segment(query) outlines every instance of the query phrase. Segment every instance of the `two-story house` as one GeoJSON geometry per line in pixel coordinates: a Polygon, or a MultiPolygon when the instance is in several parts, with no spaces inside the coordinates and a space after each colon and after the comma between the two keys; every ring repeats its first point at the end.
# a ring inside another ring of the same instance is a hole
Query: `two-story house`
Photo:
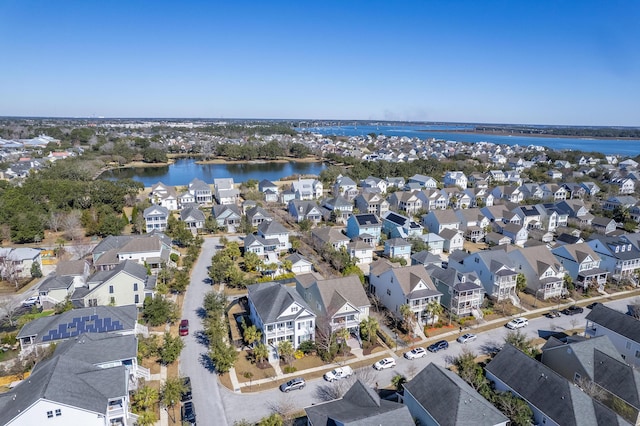
{"type": "Polygon", "coordinates": [[[357,184],[350,177],[346,176],[339,175],[332,189],[334,196],[341,196],[349,200],[353,200],[358,193],[357,184]]]}
{"type": "Polygon", "coordinates": [[[368,243],[373,247],[377,246],[380,241],[382,226],[381,222],[375,214],[365,213],[355,214],[347,219],[346,235],[353,240],[359,238],[368,243]]]}
{"type": "Polygon", "coordinates": [[[328,226],[323,226],[312,230],[311,233],[312,242],[317,249],[322,249],[328,246],[335,250],[339,250],[342,248],[346,248],[351,239],[343,233],[342,229],[328,226]]]}
{"type": "Polygon", "coordinates": [[[387,192],[388,184],[386,180],[372,176],[370,176],[360,181],[360,184],[363,189],[363,192],[367,192],[383,194],[387,192]]]}
{"type": "Polygon", "coordinates": [[[460,220],[454,210],[437,210],[435,211],[431,211],[427,214],[422,216],[421,221],[422,225],[430,232],[440,234],[445,229],[449,229],[460,230],[460,220]]]}
{"type": "Polygon", "coordinates": [[[628,235],[617,237],[598,235],[593,235],[587,243],[601,258],[600,267],[608,271],[611,277],[616,280],[628,279],[635,280],[634,272],[640,268],[640,251],[630,240],[628,235]]]}
{"type": "Polygon", "coordinates": [[[291,190],[293,194],[295,199],[302,200],[307,200],[318,199],[322,197],[324,188],[322,182],[316,179],[304,179],[300,178],[296,181],[293,181],[291,185],[291,190]]]}
{"type": "Polygon", "coordinates": [[[170,212],[167,208],[159,205],[152,205],[144,210],[143,215],[145,222],[145,228],[147,233],[151,233],[153,231],[162,231],[166,230],[169,216],[170,212]]]}
{"type": "Polygon", "coordinates": [[[285,228],[277,221],[273,220],[274,221],[265,221],[259,225],[257,231],[257,235],[267,240],[274,239],[278,241],[278,246],[277,244],[276,250],[278,253],[288,251],[291,247],[289,240],[289,231],[285,228]]]}
{"type": "Polygon", "coordinates": [[[516,272],[523,274],[526,279],[526,285],[529,292],[538,298],[547,299],[553,297],[560,297],[565,293],[564,282],[565,268],[546,246],[532,246],[534,247],[520,248],[506,247],[505,250],[508,258],[512,261],[516,272]]]}
{"type": "Polygon", "coordinates": [[[188,192],[194,197],[194,201],[198,204],[211,204],[213,200],[213,195],[210,186],[205,182],[195,177],[188,185],[188,192]]]}
{"type": "Polygon", "coordinates": [[[236,227],[241,224],[242,217],[242,213],[237,205],[233,204],[229,204],[225,205],[214,205],[211,212],[212,216],[220,227],[227,227],[227,232],[235,232],[236,227]]]}
{"type": "Polygon", "coordinates": [[[145,297],[153,295],[157,277],[147,275],[147,268],[133,260],[125,260],[109,271],[99,271],[89,278],[84,286],[75,289],[71,297],[72,302],[78,307],[90,307],[102,305],[123,306],[133,304],[142,308],[145,297]]]}
{"type": "Polygon", "coordinates": [[[483,240],[487,232],[490,228],[490,221],[487,217],[483,215],[479,208],[468,208],[466,209],[459,209],[454,211],[456,216],[459,220],[460,225],[459,229],[463,231],[466,239],[475,243],[483,240]]]}
{"type": "Polygon", "coordinates": [[[307,279],[299,276],[296,280],[296,290],[302,297],[316,316],[316,326],[324,332],[329,331],[333,333],[341,329],[346,329],[350,332],[359,336],[360,322],[369,316],[370,303],[358,276],[349,276],[331,279],[307,279]]]}
{"type": "Polygon", "coordinates": [[[461,171],[449,171],[444,174],[443,182],[445,186],[456,186],[462,189],[467,188],[468,183],[468,179],[465,174],[461,171]]]}
{"type": "Polygon", "coordinates": [[[373,255],[374,249],[370,244],[358,238],[347,244],[347,251],[350,257],[355,263],[355,264],[360,266],[370,264],[373,260],[373,255]]]}
{"type": "Polygon", "coordinates": [[[402,211],[410,215],[412,215],[416,213],[423,208],[422,201],[418,198],[417,193],[419,191],[398,191],[391,194],[388,198],[389,205],[397,210],[402,211]]]}
{"type": "Polygon", "coordinates": [[[262,223],[266,221],[270,221],[274,218],[266,210],[259,206],[255,206],[250,208],[246,211],[246,216],[249,223],[253,226],[257,227],[262,223]]]}
{"type": "Polygon", "coordinates": [[[215,198],[219,205],[237,205],[240,200],[240,192],[235,186],[233,178],[214,178],[215,198]]]}
{"type": "Polygon", "coordinates": [[[486,250],[470,254],[457,262],[449,261],[449,267],[464,272],[475,272],[481,283],[487,296],[497,301],[515,299],[516,295],[517,272],[513,263],[507,255],[501,250],[486,250]]]}
{"type": "Polygon", "coordinates": [[[179,252],[173,249],[171,245],[171,239],[164,234],[157,232],[149,234],[121,236],[108,236],[98,243],[92,252],[93,267],[98,271],[114,269],[118,264],[126,260],[134,260],[141,264],[148,266],[154,274],[165,264],[172,267],[176,266],[175,262],[171,260],[170,254],[174,253],[179,254],[179,252]]]}
{"type": "Polygon", "coordinates": [[[275,282],[268,282],[248,286],[248,301],[251,321],[262,333],[261,341],[276,351],[278,343],[288,339],[297,350],[301,342],[315,339],[316,316],[307,304],[294,288],[282,285],[275,282]]]}
{"type": "Polygon", "coordinates": [[[360,213],[366,213],[375,214],[381,216],[386,213],[389,209],[389,203],[382,195],[378,193],[368,192],[364,192],[358,195],[354,200],[355,206],[360,213]]]}
{"type": "Polygon", "coordinates": [[[335,197],[323,200],[321,208],[322,214],[325,219],[339,224],[344,224],[353,211],[354,206],[352,202],[340,195],[335,197]]]}
{"type": "Polygon", "coordinates": [[[195,233],[204,228],[205,218],[204,213],[200,210],[196,204],[191,204],[193,205],[187,206],[180,211],[180,220],[185,223],[187,229],[188,229],[195,233]]]}
{"type": "Polygon", "coordinates": [[[149,195],[149,201],[153,204],[160,205],[166,208],[171,211],[178,210],[178,195],[175,188],[166,185],[159,181],[158,183],[152,186],[149,195]]]}
{"type": "Polygon", "coordinates": [[[398,318],[402,318],[400,307],[405,304],[409,305],[416,318],[419,322],[428,317],[427,305],[433,301],[440,303],[442,293],[438,291],[423,265],[415,265],[402,267],[385,259],[381,259],[371,264],[370,273],[370,291],[379,298],[383,305],[398,318]]]}
{"type": "Polygon", "coordinates": [[[289,201],[287,209],[289,213],[298,223],[307,220],[317,225],[322,219],[323,217],[321,209],[317,202],[313,200],[301,200],[295,199],[289,201]]]}
{"type": "Polygon", "coordinates": [[[382,231],[390,238],[416,238],[422,235],[422,231],[423,229],[421,225],[414,221],[409,217],[390,211],[382,217],[382,231]]]}
{"type": "MultiPolygon", "coordinates": [[[[132,426],[136,424],[138,417],[131,412],[129,393],[137,388],[138,373],[143,370],[137,363],[137,339],[132,335],[126,336],[108,333],[101,335],[90,333],[59,344],[55,349],[52,356],[36,364],[27,380],[22,381],[8,392],[0,395],[0,425],[34,425],[42,423],[91,426],[106,426],[111,425],[132,426]]],[[[143,376],[150,380],[148,371],[143,376]]]]}
{"type": "Polygon", "coordinates": [[[42,267],[42,261],[41,250],[27,247],[21,247],[15,248],[8,247],[4,248],[0,248],[0,275],[5,279],[10,279],[28,277],[31,275],[31,268],[34,263],[38,263],[42,267]]]}
{"type": "Polygon", "coordinates": [[[384,255],[391,259],[396,259],[400,258],[405,259],[410,264],[411,248],[411,243],[403,238],[389,238],[384,243],[384,255]]]}
{"type": "Polygon", "coordinates": [[[438,187],[438,182],[432,177],[419,174],[415,174],[408,179],[407,183],[417,183],[421,188],[428,189],[434,189],[438,187]]]}
{"type": "Polygon", "coordinates": [[[573,280],[574,285],[581,288],[586,291],[589,286],[595,286],[598,291],[603,291],[607,280],[608,272],[600,267],[600,257],[586,242],[581,243],[561,245],[552,250],[553,254],[563,266],[566,272],[573,280]]]}
{"type": "Polygon", "coordinates": [[[473,315],[481,318],[480,308],[484,300],[484,289],[480,281],[475,272],[462,272],[450,267],[444,269],[440,266],[434,265],[425,267],[437,289],[442,293],[441,303],[449,312],[460,317],[473,315]]]}

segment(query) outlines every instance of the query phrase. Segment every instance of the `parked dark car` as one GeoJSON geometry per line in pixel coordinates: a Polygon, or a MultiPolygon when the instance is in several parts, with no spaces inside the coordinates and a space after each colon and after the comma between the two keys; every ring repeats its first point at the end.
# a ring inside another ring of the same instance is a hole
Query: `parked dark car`
{"type": "Polygon", "coordinates": [[[584,309],[581,307],[574,305],[572,306],[570,306],[562,310],[561,312],[566,315],[573,315],[577,314],[582,313],[584,309]]]}
{"type": "Polygon", "coordinates": [[[431,352],[436,352],[443,349],[447,349],[449,346],[448,342],[446,340],[442,340],[437,342],[436,342],[428,347],[427,349],[431,352]]]}
{"type": "Polygon", "coordinates": [[[184,402],[188,401],[192,399],[192,388],[191,384],[190,377],[183,377],[182,379],[184,387],[184,391],[181,395],[181,401],[184,402]]]}
{"type": "Polygon", "coordinates": [[[587,309],[593,309],[595,306],[596,305],[600,303],[598,302],[594,302],[586,306],[587,309]]]}
{"type": "Polygon", "coordinates": [[[279,388],[283,392],[288,392],[292,390],[296,390],[300,389],[300,390],[304,388],[306,384],[304,379],[302,378],[294,378],[285,383],[281,384],[279,388]]]}
{"type": "Polygon", "coordinates": [[[182,422],[185,423],[185,422],[192,425],[196,425],[196,415],[194,406],[192,400],[187,402],[183,403],[181,411],[182,422]]]}

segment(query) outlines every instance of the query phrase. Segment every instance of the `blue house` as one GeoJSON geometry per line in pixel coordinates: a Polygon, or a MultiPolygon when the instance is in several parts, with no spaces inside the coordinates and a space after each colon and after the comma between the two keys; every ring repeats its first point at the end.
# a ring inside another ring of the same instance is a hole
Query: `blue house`
{"type": "Polygon", "coordinates": [[[352,239],[361,239],[376,247],[380,240],[382,226],[380,221],[375,214],[365,213],[367,214],[358,214],[350,216],[347,221],[346,235],[352,239]]]}
{"type": "Polygon", "coordinates": [[[383,216],[382,229],[389,238],[419,238],[422,234],[423,227],[408,217],[402,215],[391,211],[389,211],[383,216]]]}
{"type": "Polygon", "coordinates": [[[393,238],[385,241],[384,248],[384,254],[391,259],[400,258],[404,258],[408,264],[411,264],[411,243],[406,240],[402,238],[393,238]]]}

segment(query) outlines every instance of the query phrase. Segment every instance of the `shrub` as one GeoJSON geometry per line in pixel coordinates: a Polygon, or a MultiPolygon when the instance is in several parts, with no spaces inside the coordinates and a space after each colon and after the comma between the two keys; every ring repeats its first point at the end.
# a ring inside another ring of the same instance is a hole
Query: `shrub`
{"type": "Polygon", "coordinates": [[[0,341],[3,344],[13,345],[18,342],[17,341],[16,333],[10,333],[3,335],[0,341]]]}
{"type": "Polygon", "coordinates": [[[294,354],[294,358],[296,359],[300,359],[304,357],[306,355],[300,350],[296,350],[296,352],[294,354]]]}
{"type": "Polygon", "coordinates": [[[176,253],[171,253],[170,256],[171,261],[175,263],[177,263],[179,258],[179,255],[176,253]]]}
{"type": "Polygon", "coordinates": [[[283,370],[284,373],[286,374],[293,373],[297,371],[296,367],[292,366],[285,366],[283,370]]]}
{"type": "Polygon", "coordinates": [[[301,342],[299,346],[299,350],[303,352],[304,354],[308,354],[317,350],[315,342],[311,340],[308,340],[301,342]]]}
{"type": "Polygon", "coordinates": [[[386,345],[390,347],[394,347],[396,342],[383,331],[379,329],[377,332],[377,334],[380,338],[386,345]]]}

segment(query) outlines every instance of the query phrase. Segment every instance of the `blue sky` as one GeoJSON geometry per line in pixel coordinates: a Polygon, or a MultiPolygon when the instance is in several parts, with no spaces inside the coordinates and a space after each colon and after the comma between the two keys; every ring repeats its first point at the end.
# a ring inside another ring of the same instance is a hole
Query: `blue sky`
{"type": "Polygon", "coordinates": [[[0,0],[0,115],[57,116],[353,119],[640,126],[640,1],[634,1],[331,1],[243,1],[223,2],[167,1],[60,1],[0,0]]]}

